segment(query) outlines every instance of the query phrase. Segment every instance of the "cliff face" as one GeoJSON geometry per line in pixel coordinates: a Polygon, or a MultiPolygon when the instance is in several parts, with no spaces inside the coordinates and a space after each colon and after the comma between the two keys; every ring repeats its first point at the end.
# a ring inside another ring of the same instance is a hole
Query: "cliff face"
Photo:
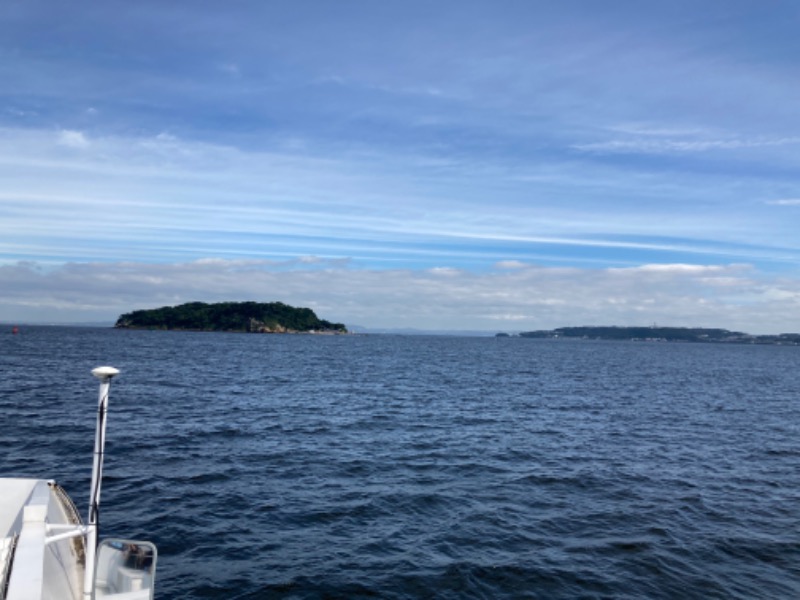
{"type": "Polygon", "coordinates": [[[211,304],[194,302],[177,306],[135,311],[121,315],[114,326],[118,328],[180,330],[211,331],[231,331],[261,333],[290,333],[313,332],[346,333],[345,325],[319,319],[311,309],[294,307],[281,303],[231,302],[211,304]]]}
{"type": "Polygon", "coordinates": [[[268,324],[253,318],[250,318],[248,325],[247,331],[251,333],[296,333],[296,331],[288,329],[280,324],[268,324]]]}

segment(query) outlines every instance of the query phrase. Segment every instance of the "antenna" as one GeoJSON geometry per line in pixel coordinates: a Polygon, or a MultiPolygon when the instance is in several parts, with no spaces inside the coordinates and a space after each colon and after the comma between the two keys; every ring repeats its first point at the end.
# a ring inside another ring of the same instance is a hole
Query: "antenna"
{"type": "Polygon", "coordinates": [[[86,555],[84,585],[84,596],[87,600],[92,597],[93,579],[95,566],[98,531],[99,509],[105,441],[106,420],[110,382],[113,377],[119,374],[119,370],[108,366],[103,366],[92,369],[92,374],[100,380],[98,400],[98,408],[90,498],[86,540],[86,555]]]}

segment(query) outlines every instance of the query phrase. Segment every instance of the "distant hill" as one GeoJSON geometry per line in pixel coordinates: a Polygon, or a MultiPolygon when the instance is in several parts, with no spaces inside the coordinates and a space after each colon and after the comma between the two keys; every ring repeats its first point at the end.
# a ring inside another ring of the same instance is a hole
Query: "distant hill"
{"type": "Polygon", "coordinates": [[[776,335],[754,335],[722,329],[708,328],[660,327],[640,327],[585,326],[581,327],[567,327],[550,330],[543,330],[519,333],[520,337],[537,338],[573,338],[615,340],[690,342],[777,344],[796,345],[800,344],[800,334],[794,333],[787,333],[776,335]]]}
{"type": "Polygon", "coordinates": [[[251,302],[227,302],[210,304],[199,302],[192,302],[177,306],[135,311],[121,315],[115,324],[115,328],[247,332],[258,333],[301,333],[305,332],[328,333],[347,333],[346,327],[342,324],[319,319],[311,309],[294,307],[278,302],[265,303],[251,302]]]}

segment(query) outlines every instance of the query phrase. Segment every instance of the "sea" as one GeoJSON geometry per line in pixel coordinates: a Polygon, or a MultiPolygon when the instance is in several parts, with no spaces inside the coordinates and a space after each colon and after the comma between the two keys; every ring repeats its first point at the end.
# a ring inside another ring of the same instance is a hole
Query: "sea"
{"type": "Polygon", "coordinates": [[[111,386],[101,512],[101,536],[152,540],[158,547],[156,599],[175,599],[793,599],[800,598],[800,347],[477,337],[365,335],[265,335],[21,326],[18,335],[0,331],[0,474],[57,479],[85,513],[88,500],[98,387],[89,370],[103,364],[122,370],[111,386]]]}

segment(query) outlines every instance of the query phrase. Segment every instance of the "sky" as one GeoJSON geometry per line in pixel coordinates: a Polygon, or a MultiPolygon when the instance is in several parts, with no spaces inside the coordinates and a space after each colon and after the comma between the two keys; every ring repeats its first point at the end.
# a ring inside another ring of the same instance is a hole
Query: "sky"
{"type": "Polygon", "coordinates": [[[800,324],[800,3],[789,1],[468,0],[118,1],[1,0],[0,5],[0,323],[114,322],[121,313],[191,301],[278,301],[312,308],[321,318],[358,327],[443,330],[524,331],[578,325],[659,325],[724,328],[752,333],[799,332],[800,324]]]}

